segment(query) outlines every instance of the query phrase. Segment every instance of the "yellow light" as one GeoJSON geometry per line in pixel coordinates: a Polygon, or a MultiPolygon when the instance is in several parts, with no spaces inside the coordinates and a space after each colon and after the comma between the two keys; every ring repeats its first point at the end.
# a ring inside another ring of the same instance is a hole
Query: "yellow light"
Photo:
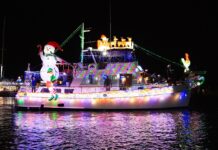
{"type": "Polygon", "coordinates": [[[144,97],[144,102],[148,102],[149,101],[149,97],[144,97]]]}
{"type": "Polygon", "coordinates": [[[97,100],[96,99],[92,99],[91,101],[92,105],[96,105],[97,104],[97,100]]]}
{"type": "Polygon", "coordinates": [[[24,93],[23,92],[19,92],[18,95],[19,96],[24,96],[24,93]]]}
{"type": "Polygon", "coordinates": [[[135,103],[135,99],[133,98],[131,98],[130,101],[131,104],[135,103]]]}
{"type": "Polygon", "coordinates": [[[176,93],[173,98],[174,101],[178,101],[180,96],[180,93],[176,93]]]}

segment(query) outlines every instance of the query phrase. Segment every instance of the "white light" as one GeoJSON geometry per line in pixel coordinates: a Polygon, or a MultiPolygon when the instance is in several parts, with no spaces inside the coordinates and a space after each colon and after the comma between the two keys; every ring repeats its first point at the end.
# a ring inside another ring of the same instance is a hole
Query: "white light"
{"type": "Polygon", "coordinates": [[[106,56],[107,54],[107,52],[105,50],[103,53],[103,56],[106,56]]]}
{"type": "Polygon", "coordinates": [[[88,50],[92,50],[93,48],[92,47],[88,47],[88,50]]]}
{"type": "Polygon", "coordinates": [[[89,84],[90,82],[89,78],[88,80],[87,78],[86,83],[89,84]]]}
{"type": "Polygon", "coordinates": [[[141,71],[143,71],[142,67],[138,65],[137,68],[141,71]]]}

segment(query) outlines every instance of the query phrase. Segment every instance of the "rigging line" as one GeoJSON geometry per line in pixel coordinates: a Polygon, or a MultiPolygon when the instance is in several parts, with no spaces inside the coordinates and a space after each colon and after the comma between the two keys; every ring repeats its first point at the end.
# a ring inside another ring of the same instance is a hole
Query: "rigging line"
{"type": "Polygon", "coordinates": [[[91,43],[96,43],[96,41],[88,41],[84,43],[88,44],[91,43]]]}
{"type": "Polygon", "coordinates": [[[145,51],[146,51],[147,55],[148,53],[149,55],[154,57],[155,56],[157,58],[159,58],[159,60],[167,62],[169,62],[176,65],[181,67],[184,68],[183,66],[175,62],[161,56],[156,54],[155,53],[141,47],[137,45],[139,48],[145,51]]]}
{"type": "MultiPolygon", "coordinates": [[[[69,64],[72,68],[74,66],[70,64],[72,63],[70,63],[64,59],[61,58],[61,59],[67,63],[68,66],[69,64]]],[[[54,54],[55,57],[59,57],[60,58],[60,57],[54,54]]],[[[60,61],[59,63],[61,63],[60,61]]]]}
{"type": "Polygon", "coordinates": [[[146,53],[146,55],[150,56],[155,59],[158,59],[158,60],[166,63],[167,61],[168,63],[168,61],[161,59],[159,59],[157,57],[145,51],[142,51],[146,53]]]}
{"type": "MultiPolygon", "coordinates": [[[[143,52],[147,53],[145,54],[155,59],[165,63],[169,63],[170,62],[163,59],[158,59],[157,56],[155,56],[151,54],[144,51],[143,52]]],[[[170,63],[172,63],[171,61],[170,63]]]]}
{"type": "Polygon", "coordinates": [[[142,51],[146,53],[146,55],[151,56],[153,58],[166,63],[167,62],[168,64],[168,61],[167,61],[163,59],[158,59],[157,56],[154,55],[150,53],[144,51],[142,51]]]}
{"type": "Polygon", "coordinates": [[[156,53],[150,51],[136,44],[133,44],[137,47],[135,48],[139,47],[138,48],[143,50],[149,54],[159,58],[166,61],[167,62],[169,62],[178,66],[184,68],[184,66],[176,62],[170,60],[161,56],[156,54],[156,53]]]}

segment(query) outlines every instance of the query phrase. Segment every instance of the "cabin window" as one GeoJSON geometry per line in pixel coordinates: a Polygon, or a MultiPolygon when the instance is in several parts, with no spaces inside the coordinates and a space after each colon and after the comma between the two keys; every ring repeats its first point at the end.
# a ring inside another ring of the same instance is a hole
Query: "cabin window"
{"type": "Polygon", "coordinates": [[[74,89],[65,89],[64,91],[66,94],[69,93],[73,93],[74,89]]]}

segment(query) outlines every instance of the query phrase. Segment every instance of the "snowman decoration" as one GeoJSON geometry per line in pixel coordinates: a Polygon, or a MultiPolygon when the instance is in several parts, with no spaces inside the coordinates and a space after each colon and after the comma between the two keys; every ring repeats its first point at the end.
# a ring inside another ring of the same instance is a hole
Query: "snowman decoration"
{"type": "Polygon", "coordinates": [[[42,80],[45,82],[46,82],[46,86],[49,90],[50,94],[51,92],[51,98],[50,96],[49,101],[54,100],[52,99],[57,100],[58,98],[58,96],[55,91],[53,87],[55,83],[59,76],[59,70],[57,66],[56,65],[57,61],[61,62],[61,63],[65,62],[63,60],[55,55],[56,50],[60,50],[63,51],[59,44],[57,42],[51,41],[44,46],[43,52],[42,50],[42,46],[40,45],[37,46],[39,50],[39,54],[41,59],[43,63],[43,65],[40,71],[40,75],[42,80]],[[43,53],[44,51],[44,55],[43,53]]]}

